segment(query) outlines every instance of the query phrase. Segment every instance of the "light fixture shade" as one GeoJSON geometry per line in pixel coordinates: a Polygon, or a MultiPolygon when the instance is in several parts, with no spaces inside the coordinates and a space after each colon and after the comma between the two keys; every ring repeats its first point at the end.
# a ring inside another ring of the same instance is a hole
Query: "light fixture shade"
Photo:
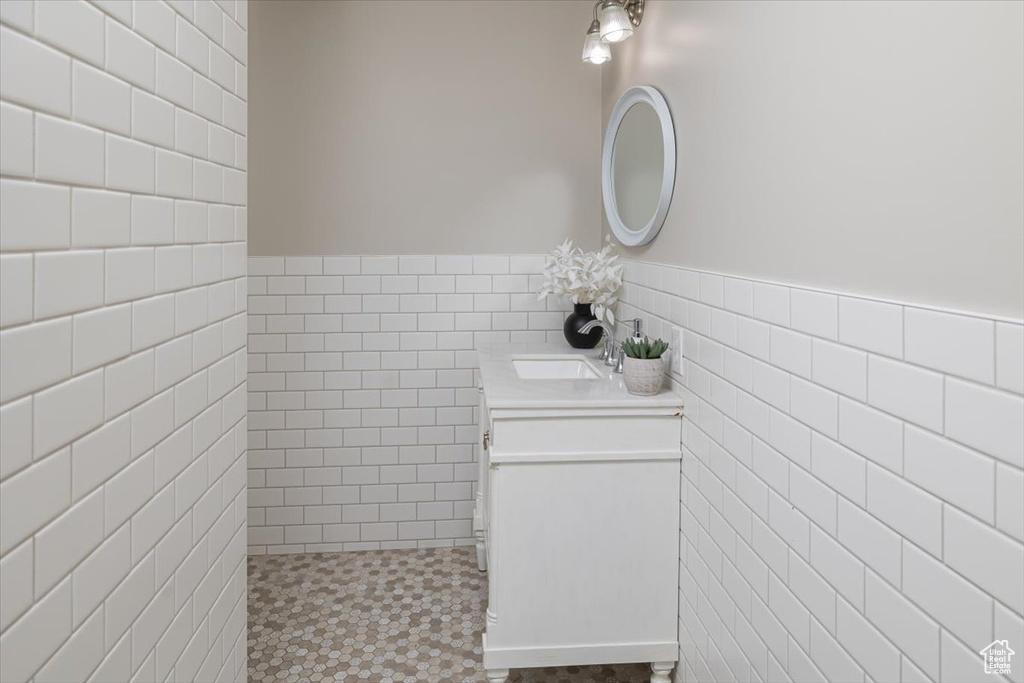
{"type": "Polygon", "coordinates": [[[589,63],[599,65],[611,60],[611,51],[609,45],[602,40],[598,30],[595,29],[588,32],[586,36],[582,54],[582,61],[589,63]]]}
{"type": "Polygon", "coordinates": [[[633,33],[633,26],[628,14],[621,4],[616,0],[605,0],[601,5],[599,12],[600,34],[602,40],[609,43],[621,42],[629,38],[633,33]]]}

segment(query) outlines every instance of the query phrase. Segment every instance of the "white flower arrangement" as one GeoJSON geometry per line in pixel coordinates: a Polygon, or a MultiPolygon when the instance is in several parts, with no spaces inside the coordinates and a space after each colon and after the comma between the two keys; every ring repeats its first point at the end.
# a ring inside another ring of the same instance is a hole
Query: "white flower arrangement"
{"type": "Polygon", "coordinates": [[[549,295],[564,295],[574,304],[591,304],[593,313],[599,319],[614,324],[613,308],[617,302],[619,291],[622,285],[622,265],[617,263],[618,256],[611,253],[612,246],[608,237],[607,244],[599,251],[585,252],[568,239],[547,257],[543,272],[544,280],[539,290],[538,299],[544,299],[549,295]]]}

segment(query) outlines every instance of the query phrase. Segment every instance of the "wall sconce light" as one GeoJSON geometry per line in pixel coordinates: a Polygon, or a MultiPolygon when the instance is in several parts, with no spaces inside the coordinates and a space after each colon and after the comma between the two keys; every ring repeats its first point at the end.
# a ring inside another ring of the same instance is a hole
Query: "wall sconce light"
{"type": "Polygon", "coordinates": [[[583,50],[583,61],[598,65],[610,60],[611,56],[610,46],[601,39],[600,34],[600,23],[596,18],[592,23],[587,33],[583,50]]]}
{"type": "Polygon", "coordinates": [[[586,34],[582,57],[583,61],[599,65],[611,59],[610,43],[622,42],[632,36],[634,27],[638,27],[642,22],[645,0],[598,0],[594,7],[594,18],[586,34]]]}

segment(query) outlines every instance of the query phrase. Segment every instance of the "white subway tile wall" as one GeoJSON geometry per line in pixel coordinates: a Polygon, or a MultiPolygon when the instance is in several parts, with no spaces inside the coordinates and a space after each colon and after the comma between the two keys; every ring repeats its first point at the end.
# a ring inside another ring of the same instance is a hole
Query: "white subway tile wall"
{"type": "Polygon", "coordinates": [[[671,340],[672,327],[683,328],[684,367],[671,369],[671,384],[684,396],[680,581],[680,681],[927,681],[1024,680],[1015,665],[1012,679],[984,675],[979,651],[995,639],[1019,638],[1024,628],[1024,386],[1021,380],[1024,328],[1019,322],[958,314],[710,274],[628,260],[620,317],[643,317],[649,334],[671,340]]]}
{"type": "Polygon", "coordinates": [[[143,1],[5,0],[0,5],[0,399],[0,673],[1,681],[245,681],[246,657],[246,457],[246,0],[143,1]]]}
{"type": "Polygon", "coordinates": [[[561,330],[567,305],[553,298],[541,302],[536,295],[544,258],[536,255],[486,256],[388,256],[254,257],[249,259],[249,549],[254,554],[428,547],[472,543],[471,521],[476,473],[477,426],[476,345],[489,343],[565,341],[561,330]]]}

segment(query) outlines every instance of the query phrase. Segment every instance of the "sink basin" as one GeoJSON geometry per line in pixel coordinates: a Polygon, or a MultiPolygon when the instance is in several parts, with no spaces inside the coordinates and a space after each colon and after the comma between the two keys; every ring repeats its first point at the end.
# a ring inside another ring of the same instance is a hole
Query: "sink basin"
{"type": "Polygon", "coordinates": [[[513,368],[520,379],[535,379],[539,380],[568,379],[594,380],[599,378],[598,374],[586,359],[579,355],[514,357],[512,361],[513,368]]]}

